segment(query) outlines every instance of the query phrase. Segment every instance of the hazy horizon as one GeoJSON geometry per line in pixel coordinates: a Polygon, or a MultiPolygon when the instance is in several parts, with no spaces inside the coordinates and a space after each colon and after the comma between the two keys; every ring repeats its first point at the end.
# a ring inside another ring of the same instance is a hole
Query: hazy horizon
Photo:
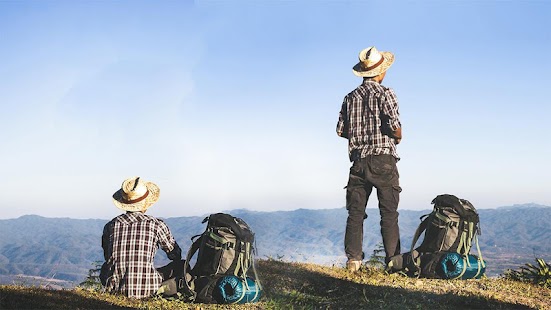
{"type": "MultiPolygon", "coordinates": [[[[5,218],[0,216],[0,220],[11,220],[26,216],[37,216],[47,218],[66,218],[80,220],[110,220],[114,217],[125,212],[122,211],[116,212],[110,218],[92,217],[85,217],[81,218],[79,217],[57,216],[51,216],[36,214],[26,214],[11,218],[5,218]]],[[[231,213],[236,211],[259,212],[291,212],[301,210],[310,210],[312,211],[341,209],[345,207],[339,208],[326,208],[322,209],[308,208],[284,209],[280,210],[255,210],[242,208],[227,210],[219,210],[215,212],[231,213]]],[[[551,208],[551,206],[532,203],[525,203],[521,204],[518,204],[488,208],[474,206],[479,210],[481,210],[521,207],[542,207],[551,208]]],[[[165,217],[166,216],[158,216],[161,218],[196,217],[201,217],[209,215],[213,213],[209,212],[207,213],[198,213],[181,215],[165,217]]],[[[417,209],[399,208],[399,211],[426,211],[428,212],[432,210],[432,205],[426,208],[415,208],[417,209]]],[[[377,207],[367,205],[367,209],[370,216],[377,212],[377,207]]],[[[154,206],[147,211],[147,214],[157,216],[152,208],[156,207],[154,206]]]]}

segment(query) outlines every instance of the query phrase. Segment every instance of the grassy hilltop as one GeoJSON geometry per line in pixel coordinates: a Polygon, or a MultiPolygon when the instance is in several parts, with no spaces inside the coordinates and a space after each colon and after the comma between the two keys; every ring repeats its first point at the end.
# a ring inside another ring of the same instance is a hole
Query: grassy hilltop
{"type": "Polygon", "coordinates": [[[182,302],[159,299],[137,300],[82,289],[62,290],[51,290],[14,286],[0,286],[0,309],[551,309],[551,289],[530,284],[502,279],[458,280],[435,280],[406,278],[397,274],[385,275],[382,271],[367,269],[356,273],[348,271],[340,266],[331,267],[302,263],[289,263],[273,260],[259,260],[258,270],[262,280],[264,295],[260,303],[236,306],[188,304],[182,302]]]}

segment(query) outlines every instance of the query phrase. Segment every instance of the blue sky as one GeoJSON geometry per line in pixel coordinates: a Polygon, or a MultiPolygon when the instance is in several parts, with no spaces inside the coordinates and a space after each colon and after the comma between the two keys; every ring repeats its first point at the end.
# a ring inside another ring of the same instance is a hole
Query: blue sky
{"type": "MultiPolygon", "coordinates": [[[[0,140],[0,185],[2,198],[0,219],[35,214],[51,217],[109,218],[119,214],[110,199],[126,177],[139,176],[160,185],[162,199],[147,212],[162,217],[201,215],[230,209],[275,210],[343,208],[349,165],[346,140],[335,136],[335,126],[343,97],[362,81],[351,73],[361,49],[371,46],[394,53],[396,58],[383,83],[397,91],[404,137],[398,148],[402,191],[400,209],[428,209],[434,196],[448,192],[469,200],[480,209],[531,202],[550,205],[551,146],[548,140],[551,90],[551,3],[544,1],[183,1],[0,1],[0,140]]],[[[374,195],[368,207],[377,207],[374,195]]]]}

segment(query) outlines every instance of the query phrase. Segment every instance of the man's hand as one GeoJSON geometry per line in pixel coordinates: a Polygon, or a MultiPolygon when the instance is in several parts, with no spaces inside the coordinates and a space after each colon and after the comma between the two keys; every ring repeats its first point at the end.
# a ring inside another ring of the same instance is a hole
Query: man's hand
{"type": "Polygon", "coordinates": [[[171,260],[181,260],[181,249],[177,243],[175,242],[173,250],[167,253],[167,257],[171,260]]]}
{"type": "Polygon", "coordinates": [[[398,128],[392,132],[392,135],[395,140],[395,144],[399,144],[401,142],[402,136],[402,128],[400,127],[398,128]]]}

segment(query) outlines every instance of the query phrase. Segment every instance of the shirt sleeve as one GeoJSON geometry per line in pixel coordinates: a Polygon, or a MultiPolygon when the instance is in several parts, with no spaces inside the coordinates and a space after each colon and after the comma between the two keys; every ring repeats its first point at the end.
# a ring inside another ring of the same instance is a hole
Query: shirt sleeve
{"type": "Polygon", "coordinates": [[[170,231],[167,225],[161,220],[159,220],[159,230],[158,234],[159,238],[159,245],[162,250],[166,252],[169,259],[173,260],[177,260],[181,259],[181,250],[170,231]]]}
{"type": "Polygon", "coordinates": [[[338,122],[336,128],[337,135],[344,138],[348,138],[348,132],[347,111],[347,101],[346,96],[343,102],[339,116],[338,122]]]}
{"type": "Polygon", "coordinates": [[[388,124],[391,130],[396,130],[402,126],[399,119],[399,114],[398,101],[395,93],[392,88],[388,88],[385,92],[385,103],[382,108],[384,114],[388,116],[389,120],[388,119],[388,124]]]}
{"type": "Polygon", "coordinates": [[[110,220],[104,227],[102,237],[102,247],[104,254],[104,258],[106,262],[108,260],[110,255],[109,246],[109,242],[111,231],[111,226],[112,222],[110,220]]]}

